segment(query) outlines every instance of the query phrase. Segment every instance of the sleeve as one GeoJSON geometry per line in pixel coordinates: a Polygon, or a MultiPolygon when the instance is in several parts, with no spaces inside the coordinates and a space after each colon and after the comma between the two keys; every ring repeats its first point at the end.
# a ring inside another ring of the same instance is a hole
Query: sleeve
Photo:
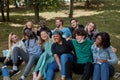
{"type": "Polygon", "coordinates": [[[71,40],[68,40],[68,45],[70,49],[70,50],[74,51],[75,54],[75,49],[73,45],[71,40]]]}
{"type": "Polygon", "coordinates": [[[117,60],[116,52],[115,54],[112,50],[112,47],[109,47],[108,50],[109,55],[108,62],[111,64],[117,64],[118,62],[118,58],[117,60]]]}
{"type": "Polygon", "coordinates": [[[99,54],[97,50],[97,48],[94,43],[91,47],[92,56],[93,58],[93,62],[96,63],[99,55],[97,54],[99,54]]]}
{"type": "Polygon", "coordinates": [[[54,56],[55,53],[56,55],[56,50],[55,43],[53,43],[51,49],[51,50],[54,56]]]}

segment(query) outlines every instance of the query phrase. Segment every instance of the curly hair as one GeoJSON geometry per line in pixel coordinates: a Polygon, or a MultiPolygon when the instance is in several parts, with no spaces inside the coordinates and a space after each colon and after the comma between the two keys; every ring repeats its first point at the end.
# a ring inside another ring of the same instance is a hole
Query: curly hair
{"type": "Polygon", "coordinates": [[[110,37],[108,33],[105,32],[101,32],[97,34],[95,38],[98,38],[96,37],[100,36],[102,40],[101,44],[103,48],[104,49],[108,48],[111,44],[110,41],[110,37]]]}

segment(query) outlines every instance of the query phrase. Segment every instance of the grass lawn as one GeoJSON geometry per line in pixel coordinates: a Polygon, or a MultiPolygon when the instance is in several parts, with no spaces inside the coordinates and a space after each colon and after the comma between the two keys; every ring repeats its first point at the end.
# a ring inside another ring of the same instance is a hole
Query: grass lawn
{"type": "MultiPolygon", "coordinates": [[[[74,15],[73,15],[77,20],[78,18],[79,23],[85,25],[89,22],[92,21],[96,23],[98,28],[99,32],[104,31],[108,32],[110,34],[111,38],[111,42],[113,47],[117,48],[117,53],[116,53],[118,57],[119,61],[118,65],[115,65],[115,68],[117,72],[120,72],[120,39],[120,4],[119,6],[120,1],[116,2],[110,1],[105,0],[103,6],[96,10],[96,8],[92,8],[85,10],[86,9],[81,9],[75,8],[74,15]]],[[[20,39],[22,36],[22,29],[26,21],[30,20],[34,21],[34,15],[33,11],[29,8],[25,8],[23,7],[18,9],[12,8],[10,10],[10,22],[1,22],[0,23],[0,53],[2,53],[2,50],[6,49],[8,45],[7,46],[8,35],[10,32],[14,32],[18,34],[20,39]]],[[[41,12],[40,15],[40,19],[45,19],[47,23],[47,24],[52,30],[55,26],[54,17],[61,17],[64,21],[64,26],[70,26],[69,20],[71,20],[68,17],[68,12],[67,8],[62,10],[57,12],[57,13],[53,11],[49,12],[41,12]]],[[[20,74],[12,78],[11,80],[17,80],[19,78],[20,74]]],[[[32,74],[30,73],[26,80],[31,80],[32,78],[32,74]]],[[[73,76],[76,78],[73,80],[78,80],[79,76],[73,76]]],[[[21,68],[25,67],[24,66],[24,65],[20,67],[21,68]]],[[[1,21],[1,14],[0,16],[0,21],[1,21]]],[[[37,27],[37,24],[35,24],[35,27],[37,27]]],[[[61,80],[56,78],[55,80],[61,80]]],[[[110,79],[113,80],[117,80],[115,79],[110,79]]],[[[59,77],[61,76],[56,76],[59,77]]],[[[1,80],[1,76],[0,79],[1,80]]]]}

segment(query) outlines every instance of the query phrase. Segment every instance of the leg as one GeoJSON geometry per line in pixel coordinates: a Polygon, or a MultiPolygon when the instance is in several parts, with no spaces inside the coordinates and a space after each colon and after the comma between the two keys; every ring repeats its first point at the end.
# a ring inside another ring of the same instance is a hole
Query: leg
{"type": "Polygon", "coordinates": [[[65,76],[65,66],[66,62],[73,62],[74,60],[72,54],[62,54],[60,58],[61,67],[62,75],[63,80],[64,80],[65,76]]]}
{"type": "Polygon", "coordinates": [[[102,63],[101,66],[101,80],[109,80],[109,67],[108,63],[104,62],[106,63],[102,63]]]}
{"type": "Polygon", "coordinates": [[[101,70],[100,64],[94,64],[94,69],[93,76],[93,80],[100,80],[100,75],[101,72],[100,68],[101,70]]]}
{"type": "Polygon", "coordinates": [[[26,63],[28,60],[29,56],[26,52],[22,51],[24,50],[18,47],[15,47],[13,50],[13,64],[17,64],[18,58],[19,55],[26,63]]]}
{"type": "Polygon", "coordinates": [[[36,56],[34,55],[29,55],[29,59],[24,71],[23,75],[26,76],[27,76],[34,65],[37,61],[38,60],[36,56]]]}
{"type": "Polygon", "coordinates": [[[65,70],[66,74],[66,80],[72,80],[72,74],[73,62],[68,62],[70,61],[66,62],[65,68],[66,72],[65,70]]]}
{"type": "Polygon", "coordinates": [[[59,70],[58,67],[57,63],[55,62],[57,61],[54,61],[49,65],[48,66],[46,77],[46,80],[53,80],[54,76],[54,72],[59,70]]]}
{"type": "Polygon", "coordinates": [[[93,73],[93,64],[90,62],[89,62],[85,64],[83,73],[82,80],[89,80],[93,73]]]}

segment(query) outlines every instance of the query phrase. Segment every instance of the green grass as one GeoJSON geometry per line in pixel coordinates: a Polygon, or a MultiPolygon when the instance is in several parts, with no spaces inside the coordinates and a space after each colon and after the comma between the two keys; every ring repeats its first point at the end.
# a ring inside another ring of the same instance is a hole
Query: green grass
{"type": "MultiPolygon", "coordinates": [[[[79,23],[85,25],[89,22],[92,21],[96,23],[97,25],[98,30],[101,32],[101,31],[105,31],[109,33],[111,37],[111,43],[113,47],[117,48],[117,53],[116,53],[120,62],[120,28],[120,4],[119,6],[120,1],[116,2],[116,3],[109,0],[105,0],[107,1],[104,1],[104,6],[100,7],[99,10],[95,8],[91,8],[87,10],[83,10],[86,11],[93,11],[93,15],[85,16],[84,15],[85,14],[81,12],[79,11],[75,13],[74,12],[74,16],[78,14],[83,14],[83,15],[83,16],[74,17],[77,19],[78,19],[79,23]],[[96,14],[94,14],[94,12],[99,12],[102,11],[102,13],[96,14]]],[[[10,22],[1,22],[0,23],[0,53],[2,53],[2,49],[3,50],[9,47],[7,45],[8,35],[10,32],[14,32],[18,34],[20,39],[22,36],[22,29],[26,21],[30,20],[34,21],[34,15],[33,10],[32,10],[29,8],[23,8],[25,7],[17,9],[13,8],[10,9],[10,22]]],[[[50,11],[52,12],[41,12],[40,15],[40,19],[45,19],[47,23],[47,24],[52,30],[55,26],[54,23],[54,18],[55,16],[60,17],[64,20],[64,26],[70,26],[69,20],[70,20],[67,15],[68,14],[68,10],[65,9],[65,10],[58,11],[57,13],[50,11]],[[47,17],[50,17],[48,20],[47,17]],[[58,14],[59,13],[61,14],[58,14]],[[53,15],[50,15],[51,14],[53,15]]],[[[116,70],[116,71],[120,72],[119,67],[120,67],[120,63],[119,64],[115,66],[116,70]]],[[[15,80],[21,75],[16,75],[16,79],[14,76],[11,80],[15,80]]],[[[29,74],[29,77],[26,79],[29,80],[32,78],[32,74],[29,74]]],[[[79,76],[73,76],[76,77],[75,80],[78,80],[79,76]]],[[[1,21],[1,14],[0,16],[0,21],[1,21]]],[[[22,66],[19,68],[23,68],[22,66]]],[[[37,28],[37,23],[36,26],[37,28]]],[[[54,79],[57,80],[59,79],[54,79]]],[[[77,9],[78,11],[78,8],[77,9]]]]}

